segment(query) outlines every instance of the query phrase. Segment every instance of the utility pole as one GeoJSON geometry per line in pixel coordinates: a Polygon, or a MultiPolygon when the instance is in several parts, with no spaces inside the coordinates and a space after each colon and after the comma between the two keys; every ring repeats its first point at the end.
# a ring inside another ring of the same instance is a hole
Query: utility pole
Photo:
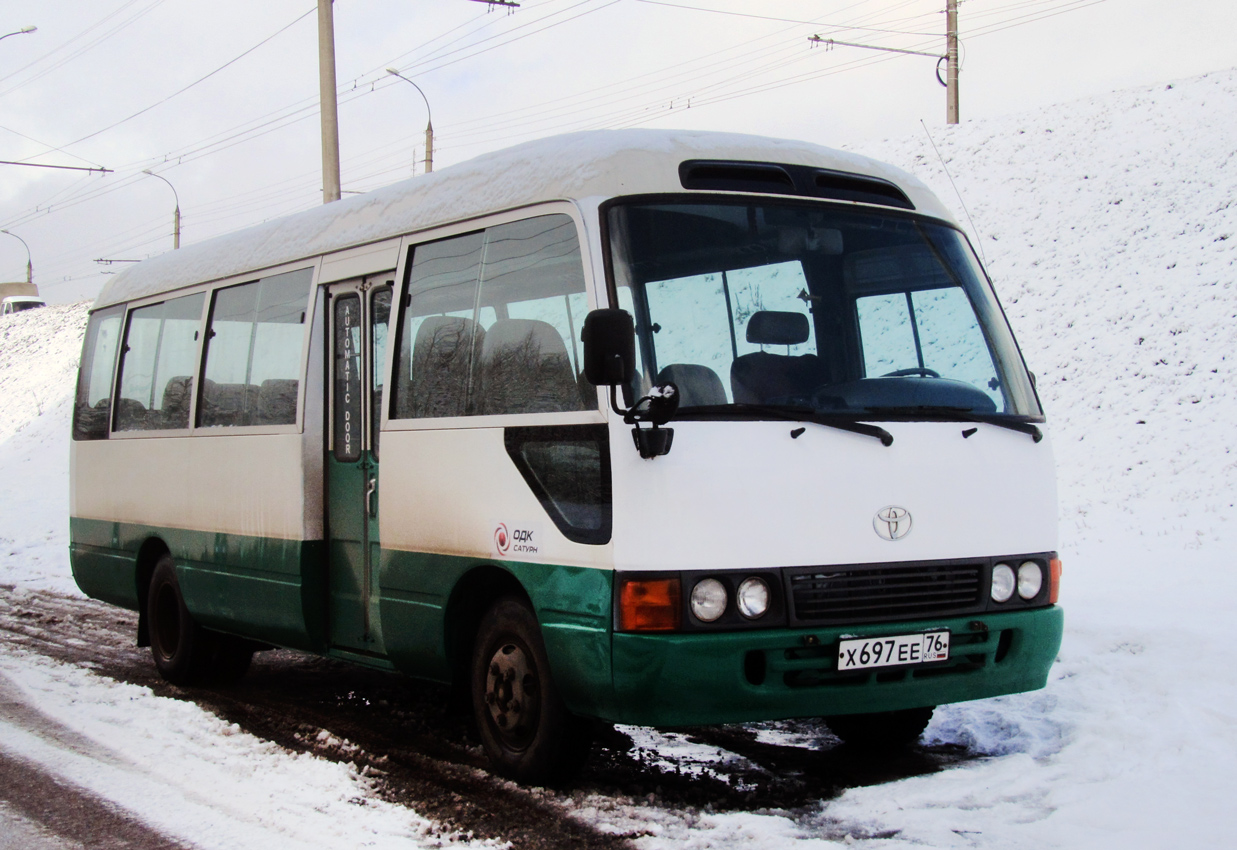
{"type": "Polygon", "coordinates": [[[319,59],[320,71],[320,104],[322,143],[323,181],[323,204],[341,199],[341,186],[336,72],[335,62],[332,0],[318,0],[319,59]]]}
{"type": "Polygon", "coordinates": [[[814,45],[823,44],[829,50],[836,46],[846,46],[884,52],[924,56],[937,59],[936,74],[938,81],[946,88],[947,100],[947,124],[959,124],[959,87],[958,83],[959,67],[958,61],[959,49],[957,7],[959,0],[946,0],[946,33],[947,47],[946,54],[942,55],[921,51],[877,46],[837,40],[814,35],[807,40],[814,45]],[[940,66],[943,61],[947,64],[946,79],[942,80],[940,74],[940,66]]]}
{"type": "Polygon", "coordinates": [[[946,4],[947,70],[946,82],[947,96],[947,124],[955,125],[959,123],[958,34],[957,0],[947,0],[946,4]]]}

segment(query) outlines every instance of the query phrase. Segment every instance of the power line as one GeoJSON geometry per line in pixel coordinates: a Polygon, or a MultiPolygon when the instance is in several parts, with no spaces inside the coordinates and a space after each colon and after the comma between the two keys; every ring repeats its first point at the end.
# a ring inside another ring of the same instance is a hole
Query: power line
{"type": "MultiPolygon", "coordinates": [[[[129,26],[165,2],[167,0],[155,0],[148,5],[97,38],[28,78],[1,91],[0,98],[47,75],[84,54],[129,26]]],[[[81,32],[47,53],[24,66],[0,78],[1,83],[49,58],[85,36],[139,1],[130,0],[81,32]]]]}
{"type": "Polygon", "coordinates": [[[252,47],[212,71],[157,102],[138,111],[125,118],[67,144],[63,147],[71,147],[113,129],[162,105],[182,94],[222,71],[266,44],[305,18],[316,12],[316,7],[304,13],[252,47]]]}
{"type": "MultiPolygon", "coordinates": [[[[762,93],[870,65],[892,57],[847,62],[833,68],[786,75],[770,80],[757,80],[757,76],[786,66],[779,58],[787,49],[778,44],[745,53],[739,61],[759,65],[744,73],[733,73],[742,66],[729,63],[729,73],[722,74],[722,69],[710,70],[708,59],[716,60],[720,52],[713,50],[706,56],[669,66],[680,69],[676,86],[691,85],[670,98],[653,90],[670,84],[665,77],[666,68],[633,79],[645,78],[646,93],[633,92],[628,80],[616,89],[613,84],[596,89],[594,94],[586,93],[585,103],[595,104],[597,108],[613,110],[613,106],[645,96],[645,105],[599,115],[594,109],[591,115],[564,115],[561,108],[555,125],[582,128],[592,126],[635,126],[681,110],[689,100],[692,106],[701,107],[762,93]],[[668,101],[672,104],[669,108],[659,105],[668,101]]],[[[235,222],[238,210],[265,209],[264,220],[277,212],[308,208],[317,181],[310,172],[250,193],[250,198],[233,197],[219,202],[205,215],[195,215],[192,221],[198,227],[224,220],[235,222]]],[[[406,153],[382,153],[401,145],[399,141],[384,144],[346,162],[351,186],[407,169],[406,153]],[[402,161],[398,165],[386,166],[397,154],[402,161]]],[[[1045,3],[1033,1],[1006,5],[1003,10],[1023,13],[1016,16],[998,18],[969,37],[976,37],[1097,4],[1105,0],[1081,0],[1045,8],[1045,3]]],[[[213,143],[210,148],[194,151],[194,158],[199,158],[292,125],[317,113],[310,107],[280,117],[276,123],[252,127],[227,139],[225,144],[213,143]]],[[[89,191],[80,192],[80,198],[71,198],[55,205],[57,210],[98,198],[103,195],[132,184],[127,178],[103,187],[95,182],[89,191]]],[[[380,86],[372,86],[368,89],[357,88],[345,94],[345,103],[367,96],[380,86]]],[[[907,6],[902,3],[861,17],[869,20],[907,6]]],[[[469,136],[450,135],[452,125],[448,125],[443,149],[449,148],[451,141],[469,136]]],[[[536,134],[531,130],[525,133],[505,134],[505,139],[516,139],[536,134]]],[[[576,3],[555,13],[560,15],[579,8],[584,3],[576,3]]],[[[736,51],[751,47],[753,40],[729,48],[736,51]]],[[[37,208],[33,217],[50,214],[49,210],[37,208]]],[[[105,246],[104,254],[125,253],[105,246]]],[[[727,60],[713,61],[713,65],[726,66],[727,60]]],[[[140,163],[147,166],[157,163],[156,159],[140,163]]],[[[474,124],[488,119],[475,119],[464,124],[474,124]]],[[[521,38],[531,36],[536,32],[523,32],[521,38]]],[[[508,110],[508,114],[518,114],[522,110],[508,110]]],[[[165,235],[160,233],[151,240],[156,241],[165,235]]],[[[584,11],[597,11],[611,4],[584,11]]],[[[533,122],[544,127],[546,122],[533,122]]],[[[579,99],[581,95],[568,96],[579,99]]]]}
{"type": "Polygon", "coordinates": [[[927,36],[931,33],[917,33],[894,30],[840,24],[836,25],[813,21],[769,16],[700,7],[668,2],[664,0],[636,0],[636,2],[659,6],[742,18],[799,24],[817,27],[833,27],[838,29],[907,35],[927,36]]]}

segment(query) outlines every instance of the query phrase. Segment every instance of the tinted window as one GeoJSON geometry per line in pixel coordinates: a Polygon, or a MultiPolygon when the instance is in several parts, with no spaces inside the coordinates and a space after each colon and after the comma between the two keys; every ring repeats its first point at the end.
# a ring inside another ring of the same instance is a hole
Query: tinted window
{"type": "Polygon", "coordinates": [[[199,424],[209,426],[278,425],[295,423],[306,308],[312,271],[305,269],[219,290],[215,294],[207,340],[207,352],[199,424]]]}
{"type": "Polygon", "coordinates": [[[419,246],[414,251],[406,290],[408,297],[401,330],[392,415],[407,418],[570,411],[596,407],[596,396],[591,386],[583,389],[579,374],[579,331],[587,306],[579,245],[573,221],[566,215],[548,215],[492,227],[485,231],[419,246]]]}
{"type": "Polygon", "coordinates": [[[123,306],[100,311],[91,315],[84,340],[75,404],[73,436],[77,440],[99,439],[107,437],[113,378],[123,313],[123,306]]]}
{"type": "Polygon", "coordinates": [[[570,540],[581,543],[600,544],[610,541],[612,525],[612,494],[608,434],[606,426],[586,425],[506,428],[504,436],[505,445],[511,459],[560,531],[570,540]]]}
{"type": "Polygon", "coordinates": [[[198,293],[130,311],[121,361],[119,400],[117,404],[115,429],[119,431],[181,429],[188,428],[198,339],[205,293],[198,293]]]}

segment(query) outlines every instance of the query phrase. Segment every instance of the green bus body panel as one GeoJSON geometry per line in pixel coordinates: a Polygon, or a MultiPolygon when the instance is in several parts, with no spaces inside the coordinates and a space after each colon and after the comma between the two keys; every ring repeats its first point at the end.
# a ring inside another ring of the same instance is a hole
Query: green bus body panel
{"type": "Polygon", "coordinates": [[[330,643],[335,648],[349,650],[366,655],[381,655],[384,650],[377,595],[372,593],[373,579],[370,588],[364,587],[364,547],[369,547],[372,570],[377,573],[379,561],[378,533],[379,517],[370,517],[366,523],[364,515],[367,509],[366,492],[368,478],[378,479],[378,464],[367,451],[355,462],[338,462],[330,451],[326,453],[329,529],[328,560],[330,643]],[[364,605],[369,605],[369,629],[366,633],[364,605]]]}
{"type": "Polygon", "coordinates": [[[138,608],[136,565],[141,546],[152,537],[164,541],[176,562],[181,589],[190,612],[205,626],[286,647],[320,652],[325,646],[326,624],[325,547],[322,541],[297,541],[72,518],[70,555],[74,577],[82,591],[89,596],[134,610],[138,608]]]}
{"type": "Polygon", "coordinates": [[[1063,611],[1057,606],[1026,611],[942,619],[828,628],[777,629],[705,634],[614,634],[615,702],[606,719],[630,724],[668,726],[742,722],[885,711],[965,701],[1042,688],[1061,644],[1063,611]],[[842,675],[834,671],[839,637],[893,635],[943,628],[951,630],[950,661],[916,668],[883,668],[842,675]],[[749,653],[757,653],[765,662],[763,681],[755,685],[745,672],[749,653]],[[988,631],[973,631],[969,625],[976,620],[987,625],[988,631]],[[810,635],[819,642],[809,646],[803,640],[810,635]],[[1004,648],[1000,636],[1009,632],[1004,648]]]}
{"type": "Polygon", "coordinates": [[[204,625],[281,646],[312,651],[442,682],[452,679],[448,626],[453,592],[465,575],[478,568],[504,570],[525,589],[536,611],[557,686],[571,711],[616,722],[662,726],[695,725],[884,711],[964,701],[1042,688],[1062,640],[1063,611],[1058,607],[930,620],[826,628],[754,629],[732,632],[652,634],[612,633],[612,571],[605,570],[381,549],[377,567],[379,624],[385,643],[385,656],[327,648],[327,553],[324,541],[289,541],[76,519],[71,520],[73,576],[87,595],[131,609],[138,608],[135,567],[141,545],[153,536],[165,541],[174,556],[187,606],[204,625]],[[911,633],[944,628],[951,632],[950,661],[916,668],[886,668],[839,675],[835,670],[837,641],[844,635],[875,636],[911,633]]]}
{"type": "Polygon", "coordinates": [[[610,639],[612,572],[604,569],[515,562],[485,561],[474,558],[382,549],[379,572],[381,621],[387,654],[397,669],[412,675],[448,682],[452,676],[446,643],[448,607],[453,589],[465,574],[478,567],[499,567],[514,577],[524,587],[538,616],[556,684],[568,706],[577,713],[598,715],[611,700],[610,639]]]}

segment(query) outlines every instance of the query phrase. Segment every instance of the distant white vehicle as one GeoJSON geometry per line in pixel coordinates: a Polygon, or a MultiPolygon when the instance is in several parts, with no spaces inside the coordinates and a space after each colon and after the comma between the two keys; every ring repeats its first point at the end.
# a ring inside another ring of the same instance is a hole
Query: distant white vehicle
{"type": "Polygon", "coordinates": [[[0,315],[8,315],[27,310],[47,306],[45,301],[35,297],[27,296],[11,296],[3,300],[3,304],[0,308],[0,315]]]}

